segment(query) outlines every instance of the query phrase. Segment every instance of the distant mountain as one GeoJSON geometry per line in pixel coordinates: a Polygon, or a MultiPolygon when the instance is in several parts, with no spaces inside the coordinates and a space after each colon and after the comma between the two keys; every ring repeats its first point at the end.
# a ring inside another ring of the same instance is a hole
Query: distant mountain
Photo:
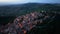
{"type": "Polygon", "coordinates": [[[51,4],[39,3],[25,3],[27,4],[22,4],[10,5],[4,6],[0,6],[0,16],[17,16],[21,15],[35,11],[42,11],[40,10],[49,11],[60,11],[60,4],[51,4]]]}

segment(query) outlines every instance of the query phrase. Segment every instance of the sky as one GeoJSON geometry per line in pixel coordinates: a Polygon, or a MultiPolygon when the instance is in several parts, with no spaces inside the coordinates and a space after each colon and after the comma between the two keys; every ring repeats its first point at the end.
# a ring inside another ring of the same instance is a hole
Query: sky
{"type": "Polygon", "coordinates": [[[33,2],[36,3],[34,2],[39,3],[60,3],[60,0],[0,0],[0,5],[4,5],[11,4],[17,4],[26,3],[33,2]]]}

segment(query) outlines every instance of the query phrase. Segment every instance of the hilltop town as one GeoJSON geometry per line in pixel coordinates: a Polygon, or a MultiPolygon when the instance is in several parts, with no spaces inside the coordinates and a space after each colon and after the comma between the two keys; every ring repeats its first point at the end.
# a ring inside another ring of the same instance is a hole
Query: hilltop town
{"type": "MultiPolygon", "coordinates": [[[[4,34],[25,34],[31,30],[32,30],[32,28],[36,27],[41,26],[41,24],[48,24],[53,21],[56,15],[55,13],[51,13],[45,12],[41,11],[43,12],[32,12],[29,14],[24,15],[20,16],[19,16],[13,20],[13,23],[8,23],[8,24],[4,26],[2,25],[1,29],[0,27],[0,32],[4,34]]],[[[40,27],[40,28],[44,28],[42,27],[44,26],[40,27]]],[[[47,26],[48,26],[49,25],[47,25],[47,26]]]]}

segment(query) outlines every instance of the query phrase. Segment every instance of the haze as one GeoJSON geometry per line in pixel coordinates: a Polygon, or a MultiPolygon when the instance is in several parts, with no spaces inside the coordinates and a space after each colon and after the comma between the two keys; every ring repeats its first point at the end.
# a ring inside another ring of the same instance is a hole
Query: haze
{"type": "Polygon", "coordinates": [[[19,4],[32,2],[33,3],[60,3],[60,0],[0,0],[0,5],[4,5],[15,4],[19,4]]]}

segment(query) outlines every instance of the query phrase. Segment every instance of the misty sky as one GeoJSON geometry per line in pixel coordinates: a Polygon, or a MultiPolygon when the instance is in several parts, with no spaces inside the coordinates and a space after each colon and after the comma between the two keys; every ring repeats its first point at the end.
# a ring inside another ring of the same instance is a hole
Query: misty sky
{"type": "Polygon", "coordinates": [[[0,5],[11,4],[16,4],[27,3],[31,2],[42,3],[60,3],[60,0],[0,0],[0,5]]]}

